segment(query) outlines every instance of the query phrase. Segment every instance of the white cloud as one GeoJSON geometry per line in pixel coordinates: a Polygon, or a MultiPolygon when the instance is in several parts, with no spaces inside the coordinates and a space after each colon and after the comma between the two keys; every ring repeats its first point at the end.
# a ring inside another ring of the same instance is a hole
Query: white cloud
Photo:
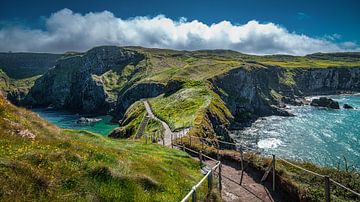
{"type": "Polygon", "coordinates": [[[171,19],[161,15],[152,18],[148,17],[138,17],[127,19],[116,18],[111,12],[106,11],[95,13],[88,13],[84,15],[75,13],[68,9],[63,9],[51,15],[46,21],[46,28],[43,30],[20,27],[5,27],[0,30],[0,51],[23,51],[46,52],[62,52],[70,50],[83,51],[99,45],[120,45],[118,46],[135,45],[150,47],[193,50],[204,49],[231,49],[246,53],[259,54],[287,54],[302,55],[317,52],[352,51],[359,51],[359,46],[351,42],[341,44],[325,39],[317,39],[304,35],[290,32],[281,26],[271,23],[262,24],[254,20],[242,25],[235,25],[228,21],[224,21],[211,25],[207,25],[197,20],[189,21],[185,18],[180,18],[177,22],[171,19]]]}

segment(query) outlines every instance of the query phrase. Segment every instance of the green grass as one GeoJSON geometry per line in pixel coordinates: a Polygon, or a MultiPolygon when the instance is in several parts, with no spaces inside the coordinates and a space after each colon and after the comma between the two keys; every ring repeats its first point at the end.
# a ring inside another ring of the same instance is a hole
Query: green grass
{"type": "Polygon", "coordinates": [[[158,121],[154,119],[149,119],[149,120],[146,126],[145,130],[145,134],[151,135],[155,135],[156,136],[160,139],[163,137],[164,133],[164,129],[161,123],[158,121]]]}
{"type": "Polygon", "coordinates": [[[155,115],[169,124],[170,128],[173,130],[178,130],[182,128],[191,127],[193,126],[194,122],[197,112],[208,105],[210,101],[211,96],[205,84],[201,82],[190,82],[184,85],[185,87],[174,93],[169,95],[163,94],[155,98],[150,99],[149,102],[152,108],[155,115]]]}
{"type": "MultiPolygon", "coordinates": [[[[298,196],[304,201],[325,201],[324,188],[324,180],[285,163],[280,160],[276,160],[276,168],[277,174],[281,177],[283,186],[289,188],[294,188],[297,192],[298,196]]],[[[325,167],[317,166],[311,163],[298,161],[289,161],[292,163],[306,169],[320,174],[329,176],[332,179],[359,193],[360,191],[360,174],[357,172],[346,168],[346,163],[344,163],[339,168],[325,167]]],[[[187,147],[197,151],[201,151],[208,156],[217,157],[216,141],[213,142],[201,143],[199,139],[191,138],[191,146],[189,136],[182,137],[182,143],[187,147]]],[[[244,155],[244,160],[250,164],[249,167],[261,174],[264,174],[266,169],[271,164],[271,158],[268,156],[263,156],[250,152],[246,152],[244,155]]],[[[358,201],[359,199],[357,196],[331,183],[331,201],[358,201]]],[[[227,159],[234,159],[239,160],[239,152],[232,150],[220,150],[220,155],[227,159]]],[[[181,140],[176,140],[179,145],[181,140]]]]}
{"type": "Polygon", "coordinates": [[[288,86],[294,86],[296,85],[296,81],[294,79],[295,74],[292,70],[288,69],[284,72],[284,73],[279,79],[280,83],[288,86]]]}
{"type": "MultiPolygon", "coordinates": [[[[324,179],[310,174],[292,166],[281,161],[277,160],[276,163],[276,169],[278,173],[285,182],[295,187],[299,190],[299,196],[305,201],[321,201],[325,200],[324,187],[324,179]]],[[[299,166],[314,172],[324,175],[326,175],[338,182],[360,193],[360,177],[358,172],[346,170],[347,169],[341,168],[322,167],[306,162],[302,162],[290,161],[299,166]]],[[[359,199],[357,196],[330,182],[331,198],[332,201],[358,201],[359,199]]],[[[263,157],[253,154],[249,154],[245,158],[257,167],[261,168],[263,171],[270,163],[270,158],[263,157]]]]}
{"type": "Polygon", "coordinates": [[[34,84],[37,79],[41,77],[41,75],[39,75],[27,78],[21,79],[15,79],[8,77],[8,76],[0,67],[0,90],[7,92],[13,92],[15,91],[27,93],[34,84]]]}
{"type": "Polygon", "coordinates": [[[266,65],[271,65],[278,66],[286,68],[317,68],[340,67],[360,67],[360,60],[358,56],[344,57],[332,57],[331,54],[321,54],[318,56],[314,55],[304,56],[283,56],[279,55],[269,56],[261,56],[253,57],[252,60],[260,63],[266,65]]]}
{"type": "Polygon", "coordinates": [[[135,136],[141,122],[146,113],[145,107],[142,102],[143,101],[137,101],[129,107],[125,114],[123,119],[121,121],[120,126],[121,124],[120,130],[122,131],[122,135],[117,138],[128,138],[133,137],[135,136]]]}
{"type": "Polygon", "coordinates": [[[136,141],[124,140],[113,140],[87,131],[61,130],[41,119],[33,113],[23,109],[19,109],[7,103],[4,99],[0,97],[0,184],[0,197],[2,201],[56,201],[60,200],[73,201],[87,201],[92,200],[99,201],[179,201],[202,176],[199,171],[199,164],[185,153],[155,144],[146,145],[136,141]],[[29,130],[28,131],[36,136],[34,139],[19,136],[19,131],[29,130]]]}

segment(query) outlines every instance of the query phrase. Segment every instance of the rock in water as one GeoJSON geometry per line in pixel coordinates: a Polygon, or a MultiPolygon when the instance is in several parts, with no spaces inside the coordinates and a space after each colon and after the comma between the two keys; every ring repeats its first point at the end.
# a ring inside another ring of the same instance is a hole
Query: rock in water
{"type": "Polygon", "coordinates": [[[340,109],[339,103],[329,98],[325,97],[321,97],[318,99],[313,99],[310,104],[311,106],[320,107],[324,107],[334,109],[340,109]]]}
{"type": "Polygon", "coordinates": [[[345,109],[354,109],[351,105],[347,104],[344,104],[343,107],[345,109]]]}
{"type": "Polygon", "coordinates": [[[102,120],[99,118],[88,118],[82,117],[76,121],[76,123],[81,124],[87,124],[94,123],[102,120]]]}

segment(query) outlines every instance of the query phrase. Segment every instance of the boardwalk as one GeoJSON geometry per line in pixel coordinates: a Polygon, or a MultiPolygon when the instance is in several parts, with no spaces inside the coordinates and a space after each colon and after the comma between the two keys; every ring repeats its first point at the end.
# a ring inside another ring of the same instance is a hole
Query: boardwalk
{"type": "MultiPolygon", "coordinates": [[[[260,176],[256,176],[245,171],[242,185],[239,184],[241,172],[238,167],[240,165],[232,165],[231,163],[223,162],[222,169],[222,182],[223,186],[222,197],[224,201],[228,201],[230,202],[234,201],[255,202],[266,201],[264,202],[280,201],[274,199],[266,187],[257,181],[260,176]]],[[[162,124],[165,130],[164,134],[165,138],[165,145],[170,146],[171,144],[171,136],[175,137],[176,133],[178,138],[186,134],[189,129],[186,129],[177,133],[172,132],[170,128],[167,123],[161,120],[154,115],[150,106],[147,101],[143,101],[148,114],[150,118],[157,120],[162,124]]],[[[212,161],[204,161],[205,164],[213,166],[214,162],[212,161]]]]}

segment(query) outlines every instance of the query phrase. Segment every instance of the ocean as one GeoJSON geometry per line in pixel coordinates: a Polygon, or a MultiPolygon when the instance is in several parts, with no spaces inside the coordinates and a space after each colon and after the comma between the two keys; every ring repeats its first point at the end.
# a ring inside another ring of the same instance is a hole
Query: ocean
{"type": "Polygon", "coordinates": [[[110,116],[105,116],[93,117],[96,118],[100,118],[101,120],[97,122],[89,124],[78,124],[77,121],[81,116],[78,116],[80,115],[65,111],[58,111],[49,109],[39,108],[37,109],[33,109],[34,112],[38,113],[41,117],[45,119],[51,123],[56,125],[61,128],[67,129],[86,130],[106,136],[107,135],[115,128],[119,126],[118,124],[110,123],[110,121],[112,117],[110,116]]]}
{"type": "Polygon", "coordinates": [[[360,171],[360,95],[338,95],[329,97],[339,102],[341,109],[330,109],[318,108],[310,106],[291,106],[288,110],[296,116],[292,117],[286,117],[272,116],[259,119],[251,126],[242,131],[237,131],[232,134],[236,139],[237,142],[263,154],[274,154],[278,156],[294,160],[307,161],[320,165],[344,168],[346,165],[360,171]],[[354,107],[356,109],[343,109],[342,105],[346,103],[354,107]]]}

